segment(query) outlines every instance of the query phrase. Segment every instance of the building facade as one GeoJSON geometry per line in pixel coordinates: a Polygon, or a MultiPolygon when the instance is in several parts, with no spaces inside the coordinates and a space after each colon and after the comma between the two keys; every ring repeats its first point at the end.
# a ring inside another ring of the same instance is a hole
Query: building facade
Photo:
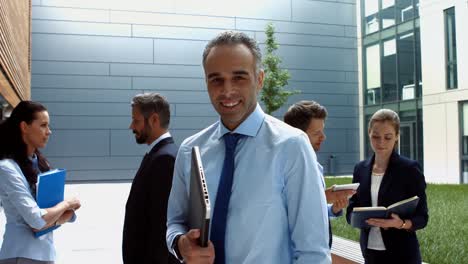
{"type": "Polygon", "coordinates": [[[466,63],[467,53],[459,49],[466,43],[467,34],[461,31],[462,25],[467,25],[467,0],[444,1],[392,0],[360,0],[358,4],[358,36],[360,75],[360,108],[361,158],[367,157],[371,155],[367,130],[367,122],[375,111],[381,108],[391,108],[399,114],[401,121],[399,148],[400,154],[419,161],[423,166],[427,181],[441,183],[461,183],[467,181],[463,179],[464,171],[468,171],[468,147],[468,140],[465,144],[464,132],[468,135],[468,127],[464,130],[464,119],[463,110],[466,106],[468,122],[468,107],[464,102],[468,97],[463,88],[466,88],[466,79],[459,74],[461,69],[468,69],[466,63]]]}
{"type": "Polygon", "coordinates": [[[42,102],[49,108],[53,133],[44,152],[54,166],[68,168],[68,180],[90,181],[99,180],[127,180],[133,177],[147,146],[136,145],[132,132],[128,129],[131,119],[130,99],[136,94],[147,91],[156,91],[166,96],[171,104],[171,132],[177,143],[217,120],[217,115],[210,103],[205,87],[201,56],[206,42],[222,30],[240,30],[256,38],[263,49],[265,40],[265,24],[273,22],[280,47],[278,53],[283,61],[282,66],[291,72],[289,88],[303,91],[290,98],[286,106],[274,114],[280,118],[289,104],[301,100],[316,100],[329,109],[326,131],[328,138],[318,156],[327,174],[350,174],[359,158],[359,144],[357,58],[355,0],[324,1],[320,0],[292,0],[228,1],[204,0],[199,1],[183,0],[148,1],[144,0],[32,0],[32,99],[42,102]]]}
{"type": "Polygon", "coordinates": [[[423,108],[425,175],[429,181],[441,183],[468,183],[468,75],[468,52],[464,47],[468,47],[468,0],[437,0],[429,1],[421,1],[421,32],[422,72],[424,86],[423,95],[423,108]]]}

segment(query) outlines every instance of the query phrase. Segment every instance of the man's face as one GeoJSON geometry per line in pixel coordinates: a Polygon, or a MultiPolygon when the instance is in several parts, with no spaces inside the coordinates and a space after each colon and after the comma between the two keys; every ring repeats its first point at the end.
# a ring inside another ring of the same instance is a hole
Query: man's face
{"type": "Polygon", "coordinates": [[[308,136],[311,144],[313,148],[316,152],[320,150],[320,146],[324,140],[325,142],[326,136],[324,132],[325,124],[325,120],[323,119],[317,119],[313,118],[310,122],[308,127],[306,131],[306,133],[308,136]]]}
{"type": "Polygon", "coordinates": [[[133,132],[135,134],[135,138],[137,143],[140,144],[148,143],[148,140],[150,136],[151,129],[148,122],[147,121],[146,122],[144,117],[141,113],[138,107],[132,107],[132,121],[129,127],[133,132]]]}
{"type": "Polygon", "coordinates": [[[243,44],[236,45],[223,45],[213,47],[206,58],[204,66],[206,82],[210,99],[215,109],[221,117],[222,122],[228,129],[233,130],[240,124],[255,110],[257,103],[257,95],[263,85],[263,70],[259,74],[255,74],[255,60],[253,55],[249,49],[243,44]]]}

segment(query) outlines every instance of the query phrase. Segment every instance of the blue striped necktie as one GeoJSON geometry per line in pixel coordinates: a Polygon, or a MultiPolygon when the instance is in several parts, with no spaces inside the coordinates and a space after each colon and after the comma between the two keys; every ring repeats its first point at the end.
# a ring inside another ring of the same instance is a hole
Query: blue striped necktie
{"type": "Polygon", "coordinates": [[[228,133],[224,135],[225,149],[225,157],[222,171],[217,193],[211,225],[211,232],[210,237],[215,249],[215,264],[225,264],[225,235],[228,211],[233,179],[234,169],[235,167],[234,162],[235,150],[238,140],[244,135],[228,133]]]}

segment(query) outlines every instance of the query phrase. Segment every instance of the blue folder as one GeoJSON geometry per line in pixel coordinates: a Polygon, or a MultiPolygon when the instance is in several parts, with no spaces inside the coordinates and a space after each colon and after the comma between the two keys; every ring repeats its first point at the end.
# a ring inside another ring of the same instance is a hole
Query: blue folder
{"type": "MultiPolygon", "coordinates": [[[[40,208],[48,208],[52,207],[56,205],[64,200],[64,192],[66,173],[66,169],[55,169],[39,174],[38,177],[36,192],[36,202],[40,208]]],[[[35,237],[38,237],[48,233],[58,228],[59,225],[55,226],[52,226],[48,228],[34,233],[35,237]]]]}

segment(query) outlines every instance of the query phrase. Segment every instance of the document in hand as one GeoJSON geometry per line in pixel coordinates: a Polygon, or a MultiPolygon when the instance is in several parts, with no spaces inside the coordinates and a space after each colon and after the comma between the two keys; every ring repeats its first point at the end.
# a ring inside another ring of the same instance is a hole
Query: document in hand
{"type": "Polygon", "coordinates": [[[351,217],[351,226],[358,228],[363,228],[370,227],[366,222],[367,219],[372,218],[391,218],[391,214],[394,213],[398,215],[402,219],[411,217],[415,210],[418,204],[419,200],[418,196],[412,197],[393,204],[387,207],[380,206],[378,207],[354,207],[351,217]]]}
{"type": "Polygon", "coordinates": [[[336,191],[349,190],[357,190],[358,186],[359,188],[360,183],[353,183],[349,184],[335,185],[334,185],[332,189],[332,191],[336,191]]]}
{"type": "MultiPolygon", "coordinates": [[[[66,172],[64,169],[55,169],[39,174],[38,179],[36,187],[36,199],[37,203],[40,208],[49,208],[54,206],[64,200],[64,191],[66,172]]],[[[35,237],[38,237],[48,233],[58,228],[60,226],[53,226],[48,228],[34,233],[35,237]]]]}
{"type": "Polygon", "coordinates": [[[205,178],[204,171],[198,146],[192,147],[190,190],[189,199],[190,197],[189,218],[189,229],[200,229],[199,246],[204,247],[208,246],[211,209],[207,184],[205,178]]]}

